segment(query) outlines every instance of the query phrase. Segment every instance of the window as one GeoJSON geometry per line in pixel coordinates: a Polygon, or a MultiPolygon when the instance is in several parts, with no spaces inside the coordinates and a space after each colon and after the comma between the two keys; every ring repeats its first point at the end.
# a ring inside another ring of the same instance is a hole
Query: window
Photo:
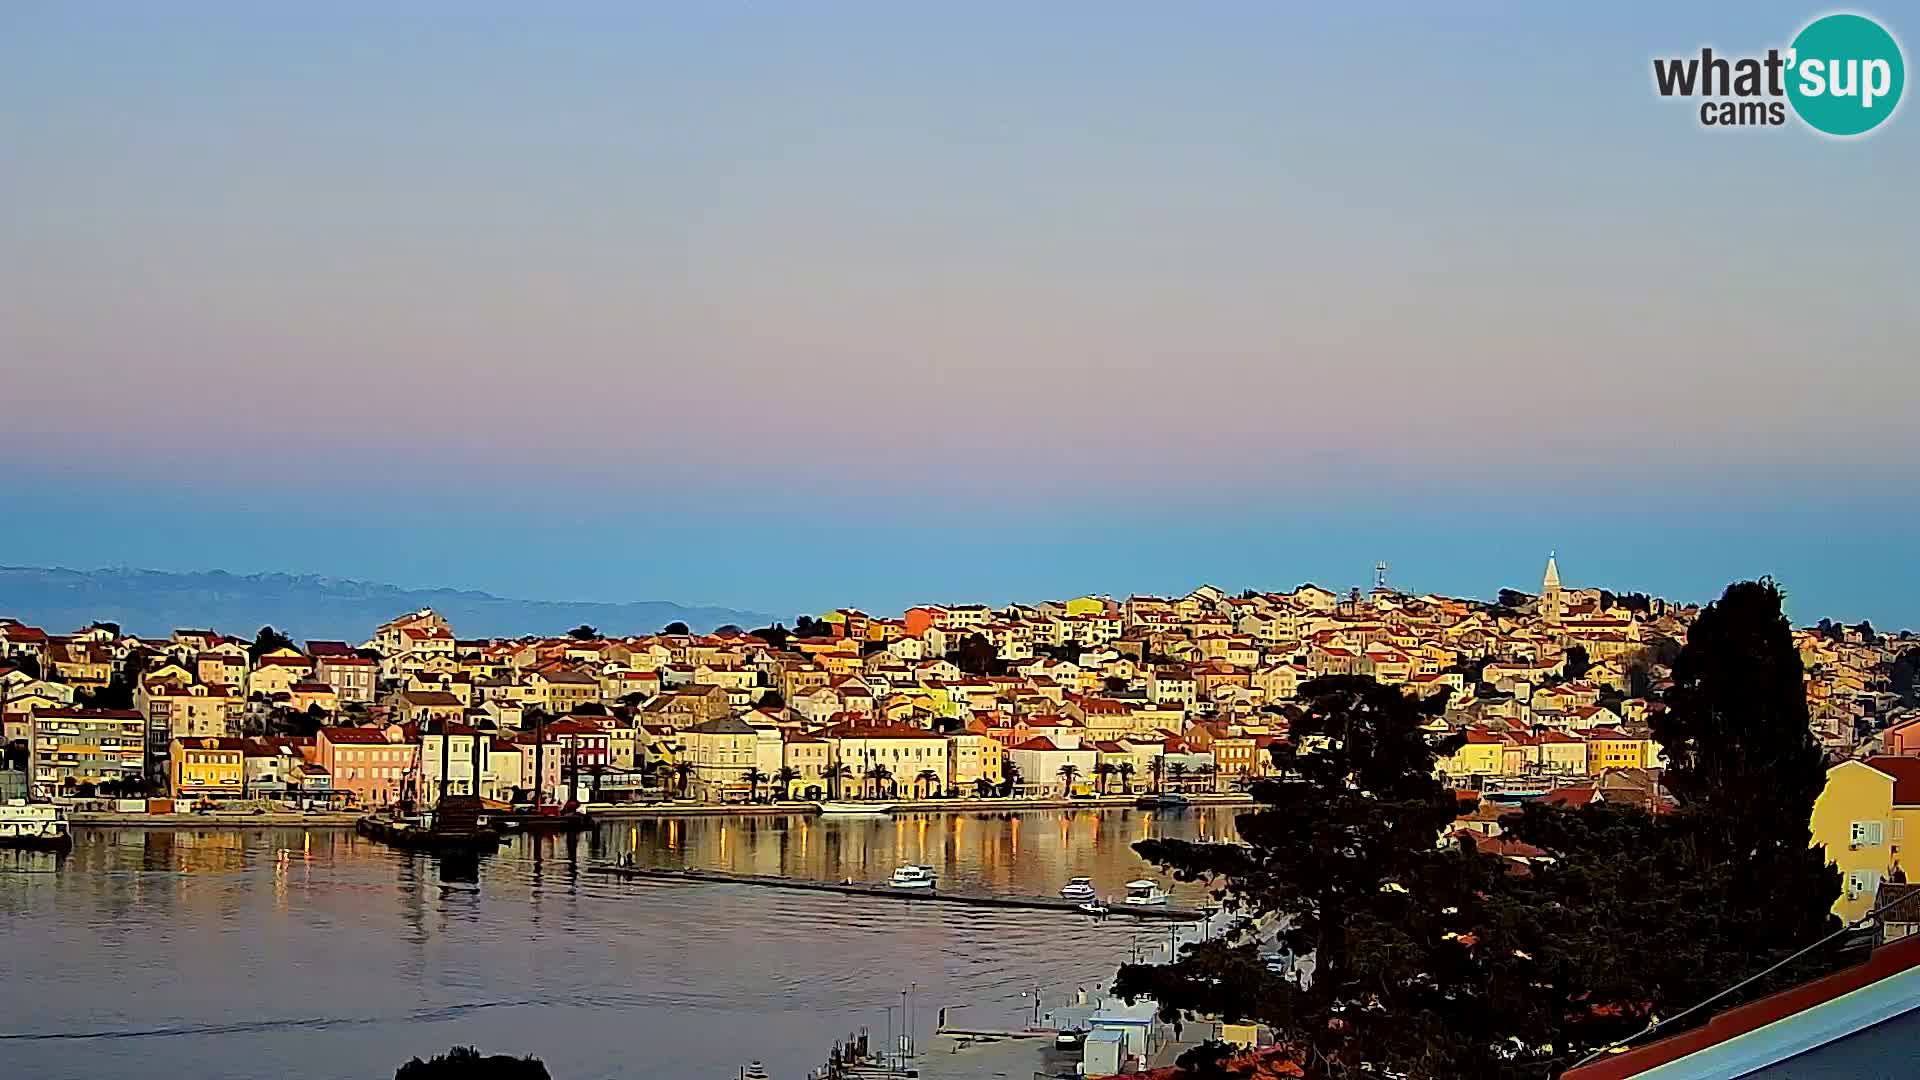
{"type": "Polygon", "coordinates": [[[1846,880],[1846,891],[1850,899],[1865,896],[1871,896],[1876,893],[1879,881],[1879,872],[1869,869],[1849,871],[1846,880]]]}
{"type": "Polygon", "coordinates": [[[1850,844],[1855,847],[1880,845],[1883,841],[1883,822],[1877,821],[1855,821],[1851,823],[1850,834],[1850,844]]]}

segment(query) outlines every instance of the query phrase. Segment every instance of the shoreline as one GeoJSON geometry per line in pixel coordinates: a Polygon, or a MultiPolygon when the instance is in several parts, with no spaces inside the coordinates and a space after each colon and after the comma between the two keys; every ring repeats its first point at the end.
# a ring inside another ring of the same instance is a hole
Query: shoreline
{"type": "MultiPolygon", "coordinates": [[[[67,822],[74,829],[115,828],[161,828],[231,830],[294,828],[353,829],[360,813],[171,814],[146,814],[89,811],[70,813],[67,822]]],[[[890,808],[878,814],[919,813],[987,814],[1061,810],[1131,808],[1140,795],[1087,798],[906,800],[880,804],[890,808]]],[[[813,801],[751,805],[688,803],[590,805],[582,808],[593,820],[617,821],[661,817],[731,816],[756,817],[801,814],[821,817],[813,801]]],[[[1193,806],[1252,806],[1252,798],[1242,793],[1189,795],[1193,806]]]]}
{"type": "MultiPolygon", "coordinates": [[[[887,807],[875,814],[936,812],[979,814],[1059,810],[1132,808],[1141,795],[1082,798],[991,799],[965,798],[961,799],[874,801],[875,805],[887,807]]],[[[582,808],[590,817],[614,819],[654,817],[718,815],[753,816],[796,814],[831,817],[861,815],[819,815],[814,800],[783,803],[746,805],[688,803],[591,805],[582,808]]],[[[1253,806],[1250,795],[1234,793],[1188,795],[1192,806],[1253,806]]]]}

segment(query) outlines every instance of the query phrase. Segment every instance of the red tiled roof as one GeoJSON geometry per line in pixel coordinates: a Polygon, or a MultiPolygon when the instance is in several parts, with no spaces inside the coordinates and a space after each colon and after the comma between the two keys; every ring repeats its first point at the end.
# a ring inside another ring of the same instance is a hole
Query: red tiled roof
{"type": "Polygon", "coordinates": [[[388,742],[383,732],[373,728],[339,727],[322,727],[319,732],[319,736],[324,737],[328,742],[336,744],[384,744],[388,742]]]}
{"type": "Polygon", "coordinates": [[[1867,759],[1868,765],[1894,778],[1893,803],[1900,805],[1920,805],[1920,758],[1899,756],[1880,756],[1867,759]]]}

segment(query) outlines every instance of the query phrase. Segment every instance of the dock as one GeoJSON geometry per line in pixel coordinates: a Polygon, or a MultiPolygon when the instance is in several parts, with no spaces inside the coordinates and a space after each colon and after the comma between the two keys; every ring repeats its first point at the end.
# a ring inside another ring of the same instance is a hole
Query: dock
{"type": "MultiPolygon", "coordinates": [[[[632,867],[609,863],[592,863],[588,870],[628,880],[649,880],[744,885],[843,895],[854,897],[1035,910],[1049,910],[1083,915],[1079,902],[1055,897],[948,892],[935,889],[899,889],[883,884],[830,882],[771,875],[738,874],[720,871],[659,867],[632,867]]],[[[1117,903],[1109,907],[1109,915],[1193,922],[1208,917],[1210,911],[1166,905],[1128,907],[1117,903]]]]}

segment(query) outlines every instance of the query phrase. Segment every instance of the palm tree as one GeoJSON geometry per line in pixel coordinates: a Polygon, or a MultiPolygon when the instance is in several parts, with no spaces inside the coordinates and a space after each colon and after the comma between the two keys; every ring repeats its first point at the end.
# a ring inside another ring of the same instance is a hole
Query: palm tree
{"type": "Polygon", "coordinates": [[[1137,769],[1131,761],[1122,761],[1115,766],[1115,771],[1121,778],[1123,794],[1131,794],[1131,777],[1137,769]]]}
{"type": "Polygon", "coordinates": [[[742,778],[749,784],[749,803],[756,802],[759,785],[768,781],[769,776],[755,767],[749,769],[742,778]]]}
{"type": "Polygon", "coordinates": [[[1166,764],[1164,755],[1156,755],[1149,761],[1149,768],[1153,781],[1153,792],[1158,793],[1162,790],[1164,777],[1166,772],[1166,764]]]}
{"type": "Polygon", "coordinates": [[[1104,795],[1108,789],[1108,778],[1115,772],[1113,764],[1103,760],[1098,762],[1092,770],[1094,775],[1097,790],[1104,795]]]}
{"type": "Polygon", "coordinates": [[[772,782],[779,787],[781,800],[791,800],[791,787],[794,782],[801,778],[801,773],[795,768],[788,766],[783,766],[772,775],[772,782]]]}
{"type": "Polygon", "coordinates": [[[885,790],[885,786],[892,778],[891,770],[885,764],[875,764],[866,771],[865,779],[873,784],[875,797],[879,797],[885,790]]]}
{"type": "Polygon", "coordinates": [[[1253,785],[1254,780],[1247,769],[1242,767],[1232,781],[1232,786],[1237,790],[1244,792],[1250,790],[1253,785]]]}
{"type": "Polygon", "coordinates": [[[1203,763],[1193,769],[1193,774],[1203,781],[1202,789],[1211,789],[1213,785],[1207,782],[1217,774],[1214,765],[1203,763]]]}
{"type": "Polygon", "coordinates": [[[672,766],[677,784],[678,797],[685,798],[690,786],[690,779],[695,770],[693,764],[687,761],[679,761],[672,766]]]}
{"type": "Polygon", "coordinates": [[[920,788],[921,797],[938,794],[940,789],[940,775],[932,769],[923,769],[916,778],[920,788]]]}
{"type": "Polygon", "coordinates": [[[853,777],[853,769],[843,762],[836,761],[827,768],[824,774],[829,786],[829,799],[836,800],[840,799],[841,781],[853,777]]]}
{"type": "Polygon", "coordinates": [[[1066,763],[1059,767],[1058,774],[1063,780],[1063,790],[1065,794],[1071,795],[1074,782],[1080,772],[1079,767],[1071,763],[1066,763]]]}
{"type": "Polygon", "coordinates": [[[1182,781],[1188,770],[1186,764],[1179,762],[1175,762],[1166,767],[1167,775],[1176,788],[1182,786],[1182,781]]]}
{"type": "Polygon", "coordinates": [[[983,776],[976,779],[975,784],[975,792],[977,797],[982,798],[986,798],[994,795],[994,785],[989,779],[983,776]]]}
{"type": "Polygon", "coordinates": [[[1003,766],[1003,794],[1010,797],[1014,791],[1021,777],[1020,769],[1009,760],[1003,766]]]}

